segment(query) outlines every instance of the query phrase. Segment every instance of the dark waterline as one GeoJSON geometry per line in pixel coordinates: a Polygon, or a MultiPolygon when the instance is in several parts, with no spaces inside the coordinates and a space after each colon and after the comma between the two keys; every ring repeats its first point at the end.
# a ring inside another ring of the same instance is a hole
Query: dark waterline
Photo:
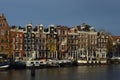
{"type": "Polygon", "coordinates": [[[110,66],[105,65],[103,66],[84,66],[74,67],[64,68],[48,69],[35,69],[35,76],[31,76],[31,71],[30,69],[18,70],[0,70],[0,80],[120,80],[120,65],[108,65],[110,66]]]}

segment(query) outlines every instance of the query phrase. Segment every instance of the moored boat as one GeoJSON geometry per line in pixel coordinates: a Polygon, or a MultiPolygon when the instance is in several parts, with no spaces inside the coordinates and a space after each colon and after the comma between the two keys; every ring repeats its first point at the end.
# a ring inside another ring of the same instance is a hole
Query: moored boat
{"type": "Polygon", "coordinates": [[[115,56],[111,58],[109,59],[111,60],[109,60],[111,64],[120,64],[120,57],[115,57],[115,56]]]}
{"type": "Polygon", "coordinates": [[[45,68],[47,64],[48,63],[44,60],[27,60],[29,61],[25,61],[27,62],[25,63],[27,68],[29,68],[33,66],[33,64],[35,68],[45,68]]]}
{"type": "Polygon", "coordinates": [[[103,65],[107,64],[107,60],[87,60],[89,61],[85,60],[77,60],[78,65],[103,65]]]}
{"type": "Polygon", "coordinates": [[[60,66],[61,67],[69,67],[73,66],[73,61],[72,60],[68,60],[64,59],[65,60],[58,60],[57,62],[60,66]]]}
{"type": "Polygon", "coordinates": [[[9,68],[9,66],[10,62],[8,60],[1,57],[0,58],[0,69],[4,69],[9,68]]]}
{"type": "Polygon", "coordinates": [[[0,61],[0,69],[4,69],[9,68],[9,62],[3,62],[1,63],[0,61]]]}
{"type": "Polygon", "coordinates": [[[10,67],[8,68],[13,69],[25,69],[26,67],[26,66],[25,62],[21,61],[14,61],[10,63],[10,67]]]}

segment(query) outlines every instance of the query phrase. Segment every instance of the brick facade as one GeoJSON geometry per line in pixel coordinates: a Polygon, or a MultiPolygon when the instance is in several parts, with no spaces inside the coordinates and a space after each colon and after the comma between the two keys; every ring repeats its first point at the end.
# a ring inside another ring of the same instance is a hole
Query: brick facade
{"type": "MultiPolygon", "coordinates": [[[[91,26],[84,23],[83,24],[79,26],[75,26],[71,28],[69,28],[66,26],[60,26],[62,25],[57,26],[51,25],[47,28],[46,29],[43,25],[39,25],[35,27],[34,28],[32,24],[28,24],[24,27],[26,28],[14,27],[9,27],[9,26],[4,15],[0,15],[0,54],[6,54],[9,56],[14,56],[15,59],[24,58],[30,59],[47,58],[66,59],[83,59],[87,60],[94,59],[106,58],[107,54],[107,50],[108,38],[109,37],[106,33],[94,31],[96,30],[91,26]]],[[[116,52],[119,52],[118,48],[117,49],[118,51],[116,52]]],[[[118,41],[117,44],[119,43],[118,41]]]]}
{"type": "Polygon", "coordinates": [[[10,43],[11,41],[10,45],[12,52],[12,56],[13,54],[14,58],[18,59],[22,59],[24,56],[24,50],[23,52],[24,47],[24,43],[23,39],[24,39],[23,29],[15,26],[12,26],[10,30],[10,43]]]}
{"type": "Polygon", "coordinates": [[[10,49],[9,42],[10,44],[9,39],[9,31],[10,29],[7,21],[3,13],[1,16],[0,14],[0,54],[4,54],[5,55],[10,56],[11,51],[10,49]]]}

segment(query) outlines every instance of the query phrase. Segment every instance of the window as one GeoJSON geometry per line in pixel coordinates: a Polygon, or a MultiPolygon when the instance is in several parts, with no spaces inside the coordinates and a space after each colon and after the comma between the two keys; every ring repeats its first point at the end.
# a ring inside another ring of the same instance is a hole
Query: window
{"type": "Polygon", "coordinates": [[[41,39],[39,41],[41,44],[41,39]]]}
{"type": "Polygon", "coordinates": [[[65,45],[62,45],[62,50],[66,49],[65,48],[65,45]]]}
{"type": "Polygon", "coordinates": [[[20,39],[20,43],[22,43],[22,39],[20,39]]]}
{"type": "Polygon", "coordinates": [[[54,38],[56,38],[56,35],[54,35],[54,38]]]}
{"type": "Polygon", "coordinates": [[[20,45],[20,50],[22,50],[22,45],[20,45]]]}
{"type": "Polygon", "coordinates": [[[28,30],[28,32],[31,32],[31,26],[27,26],[28,30]]]}
{"type": "Polygon", "coordinates": [[[27,37],[27,34],[24,34],[24,37],[27,37]]]}
{"type": "Polygon", "coordinates": [[[0,24],[0,27],[2,27],[2,24],[0,24]]]}
{"type": "Polygon", "coordinates": [[[4,37],[5,32],[4,34],[4,30],[1,30],[1,35],[3,35],[4,37]]]}
{"type": "Polygon", "coordinates": [[[36,37],[39,37],[39,34],[36,34],[36,37]]]}
{"type": "Polygon", "coordinates": [[[34,39],[32,39],[32,43],[34,43],[34,39]]]}
{"type": "Polygon", "coordinates": [[[4,39],[1,39],[1,43],[4,43],[4,39]]]}
{"type": "Polygon", "coordinates": [[[17,57],[19,57],[19,52],[16,52],[15,55],[17,57]]]}
{"type": "Polygon", "coordinates": [[[17,37],[16,40],[17,44],[19,40],[18,39],[17,37]]]}
{"type": "Polygon", "coordinates": [[[10,42],[8,41],[10,40],[6,39],[6,43],[10,42]]]}
{"type": "Polygon", "coordinates": [[[5,32],[6,37],[9,33],[9,31],[5,31],[5,32]]]}
{"type": "Polygon", "coordinates": [[[65,34],[65,30],[63,30],[62,29],[61,34],[65,34]]]}
{"type": "Polygon", "coordinates": [[[37,50],[39,50],[39,45],[36,46],[37,50]]]}
{"type": "Polygon", "coordinates": [[[34,64],[34,62],[31,62],[31,64],[34,64]]]}
{"type": "Polygon", "coordinates": [[[28,43],[31,43],[31,39],[28,39],[28,43]]]}
{"type": "Polygon", "coordinates": [[[25,44],[24,49],[27,50],[27,45],[26,46],[25,44]]]}
{"type": "Polygon", "coordinates": [[[32,34],[32,37],[34,37],[34,34],[32,34]]]}
{"type": "Polygon", "coordinates": [[[0,27],[4,27],[5,25],[3,22],[1,25],[0,23],[0,27]]]}
{"type": "Polygon", "coordinates": [[[43,39],[43,43],[45,43],[45,39],[43,39]]]}
{"type": "Polygon", "coordinates": [[[58,34],[60,34],[60,30],[58,30],[58,34]]]}
{"type": "Polygon", "coordinates": [[[62,37],[62,41],[65,41],[65,37],[62,37]]]}
{"type": "Polygon", "coordinates": [[[39,39],[34,40],[36,41],[37,44],[39,41],[39,39]]]}
{"type": "Polygon", "coordinates": [[[31,45],[28,45],[28,50],[31,50],[31,45]]]}
{"type": "Polygon", "coordinates": [[[24,39],[24,42],[27,43],[27,39],[24,39]]]}
{"type": "Polygon", "coordinates": [[[2,26],[4,27],[5,25],[3,22],[2,26]]]}
{"type": "Polygon", "coordinates": [[[5,47],[1,46],[1,50],[4,50],[4,48],[5,47]]]}
{"type": "Polygon", "coordinates": [[[41,37],[41,34],[38,36],[41,37]]]}
{"type": "Polygon", "coordinates": [[[17,43],[16,46],[17,51],[19,47],[17,43]]]}
{"type": "Polygon", "coordinates": [[[22,34],[19,34],[20,37],[22,37],[22,34]]]}
{"type": "MultiPolygon", "coordinates": [[[[34,50],[34,44],[31,44],[31,50],[34,50]]],[[[34,53],[34,52],[33,51],[33,53],[34,53]]]]}
{"type": "Polygon", "coordinates": [[[13,49],[15,49],[15,45],[13,43],[12,48],[13,49]]]}
{"type": "Polygon", "coordinates": [[[28,37],[29,38],[31,38],[31,34],[29,32],[28,37]]]}

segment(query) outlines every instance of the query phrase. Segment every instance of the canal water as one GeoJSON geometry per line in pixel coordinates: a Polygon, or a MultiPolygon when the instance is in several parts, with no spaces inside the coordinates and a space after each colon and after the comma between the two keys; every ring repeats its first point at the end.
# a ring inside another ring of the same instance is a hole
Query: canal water
{"type": "Polygon", "coordinates": [[[103,66],[80,66],[76,67],[62,68],[46,69],[35,69],[35,76],[31,76],[31,71],[30,69],[18,70],[0,70],[0,80],[120,80],[120,65],[105,65],[103,66]]]}

